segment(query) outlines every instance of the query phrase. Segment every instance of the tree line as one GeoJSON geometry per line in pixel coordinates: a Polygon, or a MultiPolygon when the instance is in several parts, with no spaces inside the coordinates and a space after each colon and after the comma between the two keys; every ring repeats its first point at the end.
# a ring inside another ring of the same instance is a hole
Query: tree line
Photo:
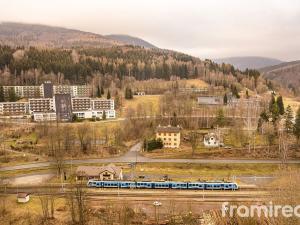
{"type": "Polygon", "coordinates": [[[94,74],[111,75],[121,80],[125,77],[133,77],[137,80],[145,80],[157,78],[168,80],[175,76],[182,78],[206,77],[209,82],[214,82],[209,78],[212,73],[220,73],[224,75],[230,75],[237,78],[240,81],[239,75],[246,75],[253,77],[257,80],[259,76],[259,72],[254,70],[247,70],[243,72],[236,69],[231,65],[227,64],[218,65],[210,60],[201,61],[200,59],[181,53],[167,50],[153,49],[150,50],[139,47],[129,46],[120,46],[108,48],[72,49],[40,49],[33,47],[27,49],[20,47],[16,48],[0,45],[0,69],[4,79],[8,76],[10,78],[8,82],[15,83],[22,85],[28,84],[35,85],[42,82],[41,77],[49,78],[49,75],[54,75],[56,79],[54,82],[59,82],[79,84],[88,83],[94,74]],[[16,52],[22,52],[18,57],[16,52]]]}

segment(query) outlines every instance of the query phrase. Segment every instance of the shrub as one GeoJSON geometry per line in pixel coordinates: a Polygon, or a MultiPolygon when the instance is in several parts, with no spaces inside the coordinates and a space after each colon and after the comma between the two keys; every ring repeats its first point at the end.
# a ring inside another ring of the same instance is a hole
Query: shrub
{"type": "Polygon", "coordinates": [[[148,140],[146,138],[144,141],[144,147],[145,151],[151,151],[156,149],[160,149],[163,148],[163,143],[161,139],[154,139],[156,138],[148,140]]]}

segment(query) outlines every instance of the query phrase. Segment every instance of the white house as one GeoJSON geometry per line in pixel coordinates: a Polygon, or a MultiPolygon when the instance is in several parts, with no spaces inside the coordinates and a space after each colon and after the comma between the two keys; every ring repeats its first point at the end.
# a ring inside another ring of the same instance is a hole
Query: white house
{"type": "Polygon", "coordinates": [[[18,193],[17,196],[17,202],[20,203],[27,203],[29,201],[30,197],[28,193],[18,193]]]}
{"type": "Polygon", "coordinates": [[[207,147],[219,147],[221,143],[220,144],[220,140],[218,136],[214,133],[210,133],[204,136],[204,138],[203,143],[204,141],[204,146],[207,147]]]}

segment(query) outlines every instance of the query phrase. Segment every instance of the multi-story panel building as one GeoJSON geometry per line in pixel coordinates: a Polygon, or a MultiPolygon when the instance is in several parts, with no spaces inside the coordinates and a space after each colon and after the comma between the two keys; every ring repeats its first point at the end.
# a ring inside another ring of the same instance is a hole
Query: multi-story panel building
{"type": "Polygon", "coordinates": [[[68,85],[54,85],[53,88],[53,93],[56,94],[70,94],[73,98],[73,90],[72,86],[68,85]]]}
{"type": "Polygon", "coordinates": [[[161,139],[165,148],[179,148],[180,144],[180,127],[173,127],[169,125],[170,126],[158,126],[156,130],[156,139],[161,139]]]}
{"type": "Polygon", "coordinates": [[[28,114],[28,102],[1,102],[0,105],[0,114],[5,115],[23,115],[28,114]]]}
{"type": "Polygon", "coordinates": [[[21,96],[19,97],[26,98],[39,98],[43,96],[41,89],[41,86],[22,86],[23,92],[21,96]]]}
{"type": "Polygon", "coordinates": [[[57,119],[59,121],[71,121],[72,119],[72,105],[71,98],[70,94],[55,94],[55,98],[54,96],[55,102],[55,107],[57,119]]]}
{"type": "Polygon", "coordinates": [[[9,97],[13,92],[17,97],[22,98],[38,98],[43,96],[41,86],[3,86],[3,90],[5,98],[9,98],[9,97]]]}
{"type": "Polygon", "coordinates": [[[43,83],[41,86],[41,92],[43,96],[41,97],[48,98],[52,98],[54,96],[53,92],[55,91],[53,90],[54,88],[52,83],[48,81],[48,82],[43,83]]]}
{"type": "Polygon", "coordinates": [[[74,86],[68,85],[60,85],[56,86],[53,86],[53,90],[54,94],[70,94],[72,98],[73,97],[90,97],[91,95],[91,87],[87,85],[72,85],[74,86]]]}
{"type": "Polygon", "coordinates": [[[21,97],[22,93],[22,89],[21,86],[3,86],[3,93],[5,98],[8,99],[12,93],[13,94],[17,96],[17,97],[21,97]]]}
{"type": "Polygon", "coordinates": [[[54,112],[55,110],[55,104],[53,98],[32,98],[34,99],[29,99],[29,109],[30,113],[37,112],[54,112]]]}
{"type": "MultiPolygon", "coordinates": [[[[114,100],[110,99],[93,99],[89,97],[73,97],[72,99],[70,94],[57,94],[51,98],[29,98],[28,102],[6,102],[0,103],[0,114],[10,115],[31,114],[35,121],[41,121],[58,119],[60,121],[71,121],[74,114],[81,119],[87,119],[92,118],[103,119],[104,117],[107,119],[112,119],[116,117],[116,113],[114,107],[114,100]],[[55,118],[53,113],[56,113],[55,118]]],[[[45,94],[45,86],[41,84],[41,93],[45,94]]]]}
{"type": "Polygon", "coordinates": [[[110,110],[114,110],[114,100],[110,99],[93,99],[92,102],[92,109],[97,110],[101,109],[104,110],[102,109],[110,110]]]}
{"type": "Polygon", "coordinates": [[[92,106],[92,102],[91,98],[85,97],[75,97],[77,98],[72,98],[72,110],[75,111],[82,111],[91,110],[92,106]]]}
{"type": "Polygon", "coordinates": [[[76,97],[90,97],[92,92],[91,86],[85,85],[78,85],[76,86],[72,86],[73,92],[73,96],[76,97]]]}
{"type": "Polygon", "coordinates": [[[8,97],[10,94],[9,92],[12,91],[13,91],[15,95],[19,97],[23,97],[24,96],[23,87],[24,86],[10,86],[9,89],[8,93],[8,97]]]}
{"type": "Polygon", "coordinates": [[[78,117],[76,118],[83,119],[94,118],[103,119],[105,113],[105,118],[110,119],[111,119],[116,117],[114,106],[114,100],[108,99],[101,99],[81,98],[72,98],[72,105],[73,113],[78,117]]]}
{"type": "Polygon", "coordinates": [[[8,98],[12,92],[18,97],[21,98],[51,98],[56,94],[70,94],[72,98],[73,97],[90,97],[92,92],[92,90],[91,86],[87,85],[54,85],[50,82],[46,82],[41,85],[37,86],[3,86],[3,90],[5,98],[8,98]]]}

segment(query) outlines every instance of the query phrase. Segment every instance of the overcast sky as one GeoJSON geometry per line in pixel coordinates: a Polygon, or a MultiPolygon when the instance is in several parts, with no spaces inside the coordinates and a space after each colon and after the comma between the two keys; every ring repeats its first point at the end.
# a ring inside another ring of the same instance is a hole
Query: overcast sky
{"type": "Polygon", "coordinates": [[[103,34],[127,34],[145,39],[159,47],[181,51],[202,58],[216,58],[234,56],[263,56],[277,58],[283,60],[293,60],[300,59],[300,0],[167,0],[47,0],[0,0],[0,21],[7,21],[45,24],[73,28],[103,34]]]}

